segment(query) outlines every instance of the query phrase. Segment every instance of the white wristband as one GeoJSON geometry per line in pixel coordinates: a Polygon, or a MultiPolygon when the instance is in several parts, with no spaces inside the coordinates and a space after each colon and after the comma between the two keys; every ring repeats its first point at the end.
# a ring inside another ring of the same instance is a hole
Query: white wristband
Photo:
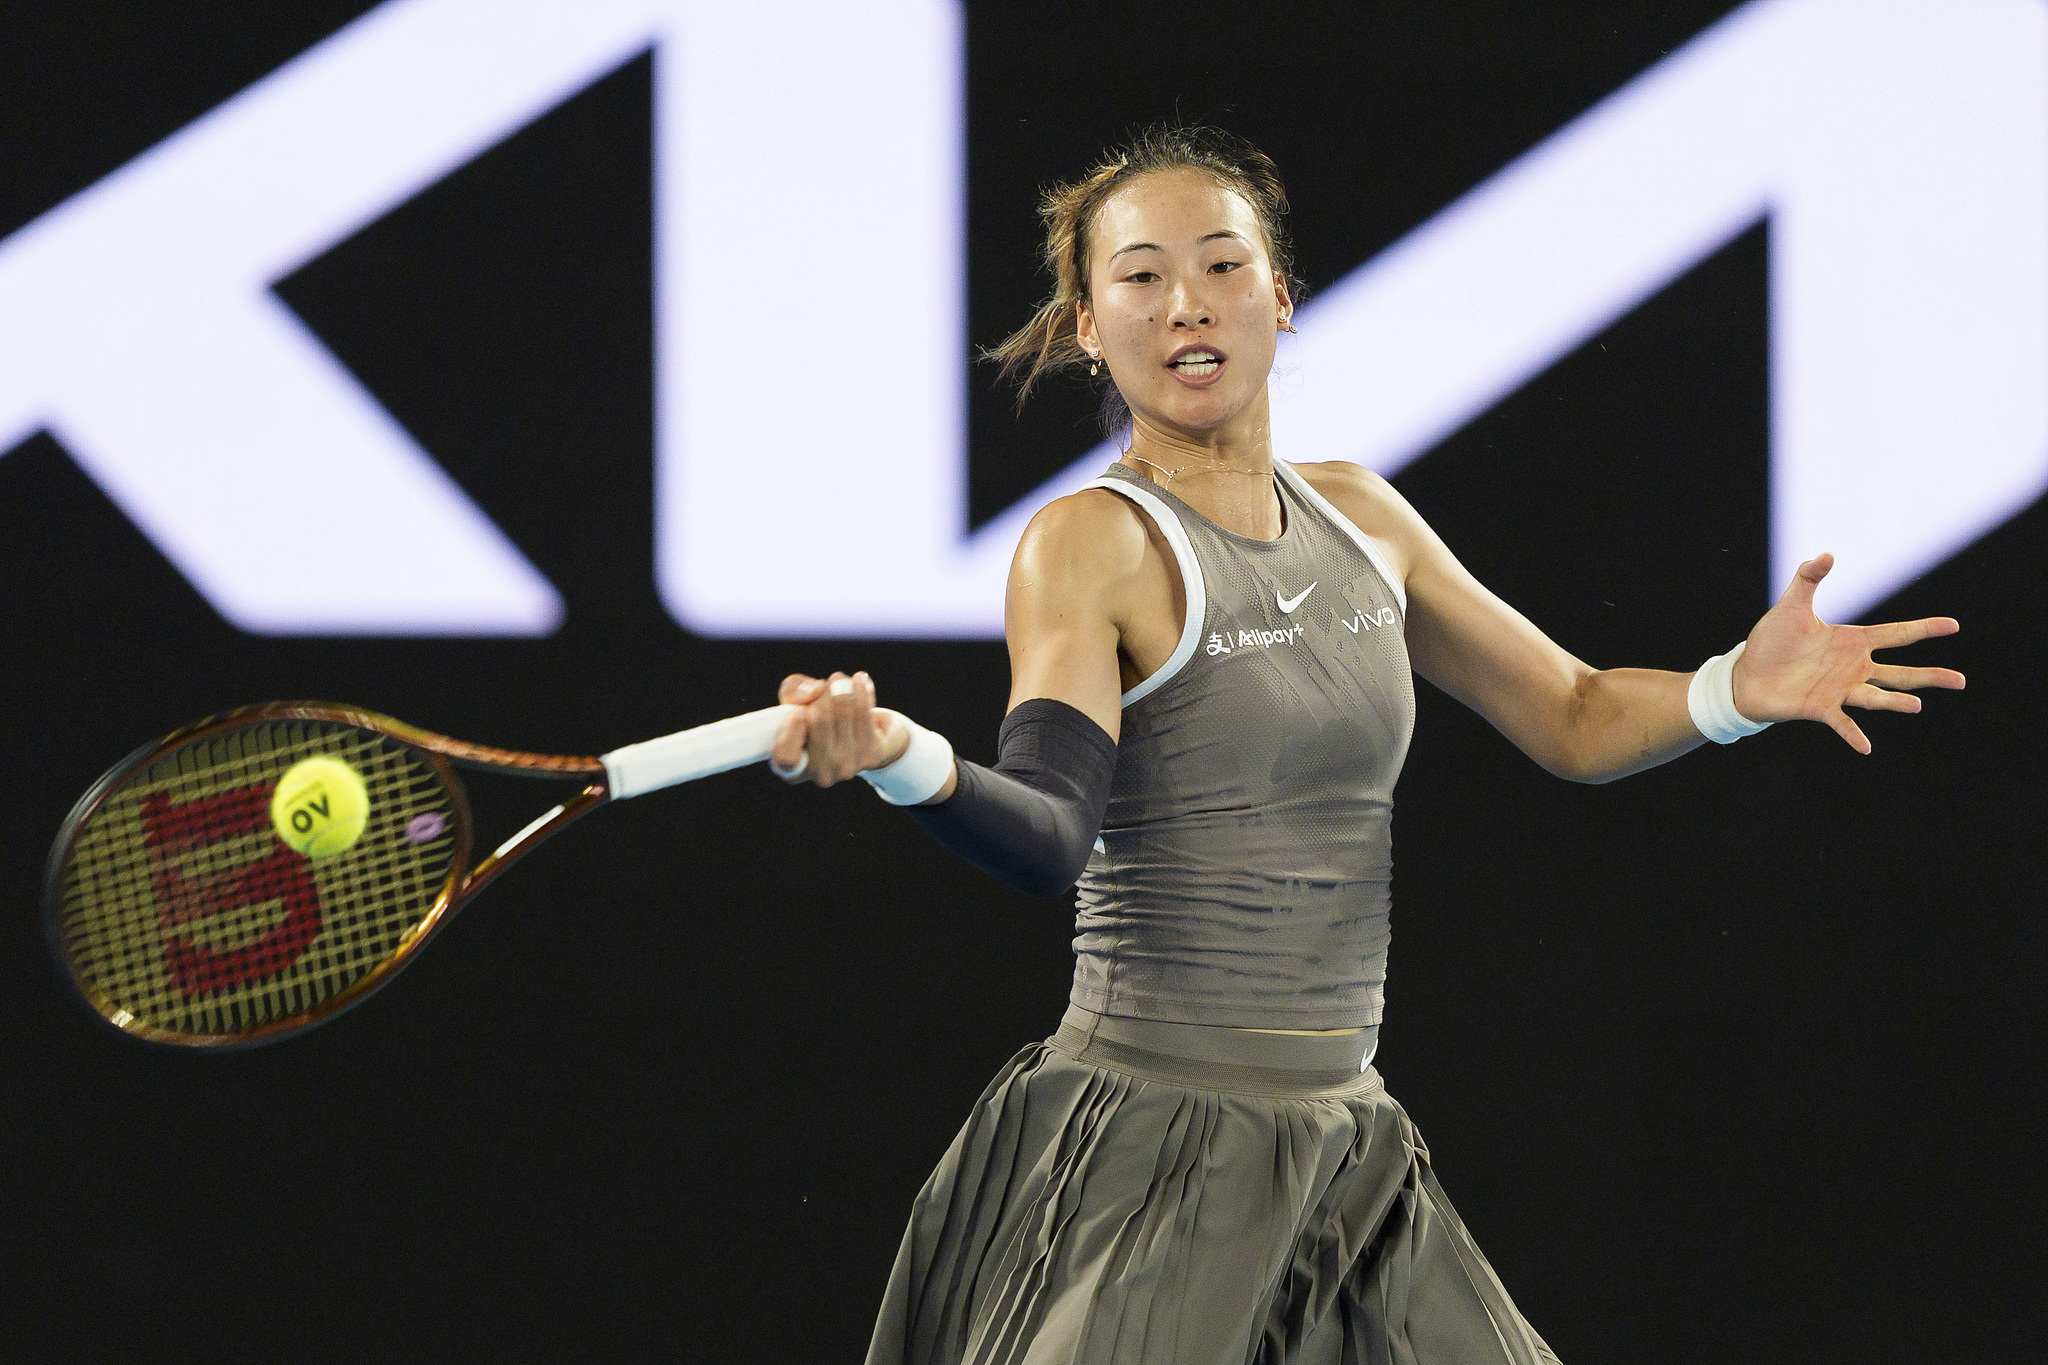
{"type": "Polygon", "coordinates": [[[1746,640],[1727,653],[1709,658],[1695,673],[1688,689],[1688,708],[1694,724],[1706,738],[1723,745],[1767,729],[1771,722],[1754,722],[1741,715],[1734,703],[1731,670],[1746,646],[1746,640]]]}
{"type": "Polygon", "coordinates": [[[870,784],[885,803],[902,806],[922,803],[940,790],[953,771],[954,755],[950,743],[944,736],[923,727],[905,717],[904,722],[910,732],[910,742],[898,759],[883,767],[863,771],[858,775],[870,784]]]}

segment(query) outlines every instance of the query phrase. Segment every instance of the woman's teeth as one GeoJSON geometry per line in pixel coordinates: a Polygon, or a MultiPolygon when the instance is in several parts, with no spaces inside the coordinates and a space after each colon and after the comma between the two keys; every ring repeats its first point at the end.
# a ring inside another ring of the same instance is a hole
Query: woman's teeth
{"type": "Polygon", "coordinates": [[[1220,368],[1221,360],[1215,354],[1207,352],[1192,352],[1170,363],[1172,367],[1190,377],[1205,377],[1214,373],[1220,368]]]}

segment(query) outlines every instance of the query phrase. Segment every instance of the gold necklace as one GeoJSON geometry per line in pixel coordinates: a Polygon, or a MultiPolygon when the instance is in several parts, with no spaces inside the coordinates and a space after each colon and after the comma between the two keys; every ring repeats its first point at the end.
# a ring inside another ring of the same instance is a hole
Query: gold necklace
{"type": "MultiPolygon", "coordinates": [[[[1185,468],[1169,470],[1149,460],[1126,450],[1121,458],[1149,466],[1165,475],[1166,481],[1169,485],[1178,474],[1191,471],[1185,468]]],[[[1224,473],[1266,478],[1270,478],[1274,471],[1270,470],[1239,470],[1220,466],[1203,469],[1193,469],[1193,473],[1224,473]]]]}

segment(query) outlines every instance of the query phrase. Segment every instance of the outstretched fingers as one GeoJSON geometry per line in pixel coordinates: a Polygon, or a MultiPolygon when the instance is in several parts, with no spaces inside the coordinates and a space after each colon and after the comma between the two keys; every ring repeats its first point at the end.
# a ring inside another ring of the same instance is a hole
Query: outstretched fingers
{"type": "Polygon", "coordinates": [[[1799,566],[1786,590],[1781,596],[1778,605],[1800,608],[1811,612],[1815,591],[1835,563],[1832,553],[1825,552],[1799,566]]]}
{"type": "Polygon", "coordinates": [[[1912,714],[1920,711],[1924,703],[1911,691],[1926,687],[1964,688],[1965,677],[1954,669],[1909,667],[1875,663],[1871,653],[1955,633],[1961,628],[1954,618],[1936,617],[1871,626],[1829,625],[1812,612],[1815,592],[1835,564],[1832,553],[1823,553],[1800,565],[1776,606],[1752,634],[1753,658],[1768,656],[1767,671],[1774,671],[1776,684],[1804,696],[1796,711],[1829,725],[1852,749],[1866,756],[1873,750],[1869,740],[1844,707],[1912,714]]]}
{"type": "Polygon", "coordinates": [[[1867,680],[1884,688],[1899,691],[1931,687],[1962,689],[1966,681],[1962,674],[1952,669],[1873,664],[1869,670],[1867,680]]]}
{"type": "Polygon", "coordinates": [[[1873,750],[1870,742],[1859,727],[1838,706],[1830,716],[1824,717],[1827,724],[1853,749],[1866,756],[1873,750]]]}
{"type": "Polygon", "coordinates": [[[1938,617],[1906,622],[1885,623],[1864,628],[1864,636],[1869,648],[1874,650],[1900,647],[1930,638],[1958,633],[1960,626],[1954,618],[1938,617]]]}
{"type": "Polygon", "coordinates": [[[1921,699],[1906,692],[1888,690],[1865,683],[1851,688],[1844,698],[1843,704],[1869,710],[1880,710],[1912,714],[1920,711],[1924,705],[1921,699]]]}

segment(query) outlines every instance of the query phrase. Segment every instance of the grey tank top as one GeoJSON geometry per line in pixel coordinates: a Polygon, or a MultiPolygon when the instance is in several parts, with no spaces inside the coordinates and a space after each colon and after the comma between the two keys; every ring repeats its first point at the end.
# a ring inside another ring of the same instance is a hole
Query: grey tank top
{"type": "Polygon", "coordinates": [[[1379,550],[1290,467],[1276,461],[1284,531],[1270,543],[1226,531],[1124,464],[1093,484],[1127,497],[1156,523],[1173,551],[1185,589],[1187,616],[1177,648],[1164,666],[1124,694],[1117,764],[1101,837],[1080,880],[1072,1003],[1102,1014],[1183,1023],[1255,1028],[1342,1029],[1380,1023],[1389,932],[1392,793],[1411,737],[1415,699],[1403,632],[1406,597],[1379,550]]]}

